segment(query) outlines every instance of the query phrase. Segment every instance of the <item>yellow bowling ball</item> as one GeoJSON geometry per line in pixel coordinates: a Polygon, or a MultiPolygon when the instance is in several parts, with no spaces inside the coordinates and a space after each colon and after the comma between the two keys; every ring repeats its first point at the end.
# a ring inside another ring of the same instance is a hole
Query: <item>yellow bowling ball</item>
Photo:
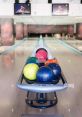
{"type": "Polygon", "coordinates": [[[31,80],[36,80],[36,74],[39,68],[40,67],[36,64],[32,63],[25,65],[23,72],[24,75],[26,79],[31,80]]]}

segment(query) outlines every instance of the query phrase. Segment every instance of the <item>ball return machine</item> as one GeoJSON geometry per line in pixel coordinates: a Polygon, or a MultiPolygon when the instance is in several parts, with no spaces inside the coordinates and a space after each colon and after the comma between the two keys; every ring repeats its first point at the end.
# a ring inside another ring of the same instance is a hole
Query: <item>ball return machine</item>
{"type": "MultiPolygon", "coordinates": [[[[26,83],[23,73],[21,73],[20,78],[18,80],[17,84],[16,84],[19,89],[26,91],[27,95],[27,96],[25,100],[26,104],[32,107],[42,109],[52,107],[56,105],[58,101],[58,99],[56,93],[56,92],[61,91],[62,91],[68,88],[68,84],[64,75],[63,72],[62,72],[60,76],[60,77],[59,81],[55,82],[57,81],[53,81],[50,83],[42,84],[41,82],[41,84],[37,82],[31,82],[27,81],[26,83]],[[50,97],[51,94],[49,93],[53,93],[53,96],[51,96],[52,97],[48,99],[48,94],[50,97]],[[32,95],[31,97],[31,94],[32,92],[35,96],[32,95]],[[52,98],[53,97],[53,100],[52,98]]],[[[39,48],[45,48],[48,52],[48,57],[49,59],[53,58],[48,48],[45,44],[43,39],[41,37],[36,47],[31,56],[34,57],[35,55],[36,50],[39,48]]]]}

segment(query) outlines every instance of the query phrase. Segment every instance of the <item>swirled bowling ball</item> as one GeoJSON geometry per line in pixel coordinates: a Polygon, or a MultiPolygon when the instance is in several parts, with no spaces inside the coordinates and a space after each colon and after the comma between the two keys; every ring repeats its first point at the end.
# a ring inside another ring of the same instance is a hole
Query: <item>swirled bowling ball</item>
{"type": "Polygon", "coordinates": [[[51,63],[47,65],[49,66],[47,67],[51,68],[54,74],[54,80],[59,80],[61,73],[61,67],[57,64],[55,63],[51,63]]]}
{"type": "Polygon", "coordinates": [[[54,74],[52,70],[48,67],[44,66],[40,67],[40,68],[37,73],[37,81],[41,83],[47,83],[52,82],[53,78],[54,78],[54,74]]]}
{"type": "Polygon", "coordinates": [[[47,60],[48,56],[47,50],[43,48],[39,48],[36,52],[35,56],[36,56],[37,59],[41,62],[45,62],[47,60]]]}
{"type": "Polygon", "coordinates": [[[37,64],[32,63],[30,64],[25,65],[25,66],[23,70],[24,77],[28,80],[36,80],[36,74],[39,68],[37,64]]]}

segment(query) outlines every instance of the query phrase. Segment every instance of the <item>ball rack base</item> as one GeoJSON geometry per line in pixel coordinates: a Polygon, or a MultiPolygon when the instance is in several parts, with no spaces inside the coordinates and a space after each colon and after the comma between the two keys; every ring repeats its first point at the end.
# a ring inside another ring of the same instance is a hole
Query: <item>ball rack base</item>
{"type": "Polygon", "coordinates": [[[55,106],[57,104],[58,100],[56,93],[55,91],[54,94],[54,99],[52,100],[51,98],[51,100],[47,98],[48,96],[47,97],[48,93],[36,93],[36,95],[35,99],[29,99],[29,96],[30,92],[27,92],[27,98],[25,100],[26,104],[30,106],[31,107],[32,107],[40,109],[44,109],[55,106]]]}

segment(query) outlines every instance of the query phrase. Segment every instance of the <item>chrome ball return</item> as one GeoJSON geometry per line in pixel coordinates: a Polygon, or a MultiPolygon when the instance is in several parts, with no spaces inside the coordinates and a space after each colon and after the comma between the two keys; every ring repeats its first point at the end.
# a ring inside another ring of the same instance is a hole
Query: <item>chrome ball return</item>
{"type": "Polygon", "coordinates": [[[26,104],[27,104],[32,107],[36,108],[40,108],[42,109],[51,107],[57,104],[58,100],[56,93],[57,91],[61,91],[67,88],[68,86],[67,82],[63,74],[62,74],[58,83],[56,85],[54,82],[47,84],[40,84],[36,82],[31,82],[33,83],[29,82],[31,83],[28,82],[28,84],[25,80],[23,75],[22,74],[19,80],[18,79],[17,87],[27,92],[27,96],[25,100],[26,104]],[[30,99],[30,93],[31,93],[34,92],[36,96],[35,95],[35,99],[30,99]],[[48,99],[48,95],[52,92],[53,93],[54,99],[48,99]]]}

